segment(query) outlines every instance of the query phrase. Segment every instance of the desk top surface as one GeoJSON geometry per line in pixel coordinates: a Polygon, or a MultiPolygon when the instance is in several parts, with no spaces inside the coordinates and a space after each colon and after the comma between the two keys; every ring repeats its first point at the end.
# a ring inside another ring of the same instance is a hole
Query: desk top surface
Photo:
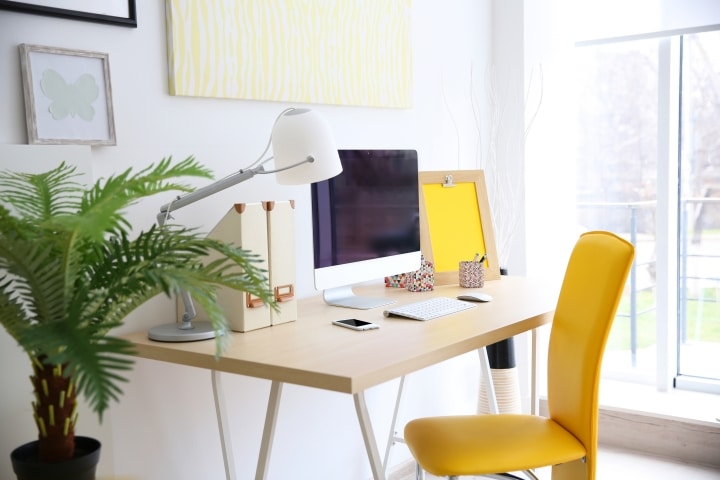
{"type": "MultiPolygon", "coordinates": [[[[512,276],[489,282],[480,290],[493,296],[493,300],[462,312],[423,322],[414,320],[383,316],[384,307],[362,310],[327,306],[320,296],[299,300],[297,321],[243,333],[233,333],[230,344],[221,357],[215,359],[215,340],[185,343],[167,343],[148,340],[146,331],[124,336],[134,343],[139,357],[245,375],[347,393],[356,393],[401,376],[551,322],[558,292],[541,280],[512,276]],[[379,330],[356,331],[332,325],[330,321],[344,318],[356,318],[380,324],[379,330]]],[[[378,285],[356,288],[358,294],[393,297],[398,301],[392,307],[436,296],[451,297],[474,290],[442,285],[431,292],[414,293],[398,288],[388,288],[378,285]]]]}

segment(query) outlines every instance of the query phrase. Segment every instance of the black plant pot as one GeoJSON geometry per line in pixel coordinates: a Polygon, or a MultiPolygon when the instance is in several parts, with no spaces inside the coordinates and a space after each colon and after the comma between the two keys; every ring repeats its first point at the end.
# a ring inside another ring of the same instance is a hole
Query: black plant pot
{"type": "Polygon", "coordinates": [[[11,454],[12,466],[18,480],[95,480],[96,467],[100,459],[101,443],[97,440],[89,437],[75,436],[75,457],[68,461],[52,463],[40,462],[37,457],[38,447],[38,441],[30,442],[15,449],[11,454]]]}

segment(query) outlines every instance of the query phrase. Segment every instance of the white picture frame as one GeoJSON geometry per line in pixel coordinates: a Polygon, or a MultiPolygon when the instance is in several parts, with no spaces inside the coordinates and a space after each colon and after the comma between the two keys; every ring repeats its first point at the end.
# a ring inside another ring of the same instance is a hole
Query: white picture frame
{"type": "Polygon", "coordinates": [[[101,1],[93,0],[0,0],[0,9],[67,19],[78,20],[137,28],[137,20],[135,0],[105,0],[101,1]]]}
{"type": "Polygon", "coordinates": [[[27,44],[21,44],[19,48],[29,144],[61,145],[70,144],[105,146],[116,145],[108,54],[104,53],[27,44]]]}

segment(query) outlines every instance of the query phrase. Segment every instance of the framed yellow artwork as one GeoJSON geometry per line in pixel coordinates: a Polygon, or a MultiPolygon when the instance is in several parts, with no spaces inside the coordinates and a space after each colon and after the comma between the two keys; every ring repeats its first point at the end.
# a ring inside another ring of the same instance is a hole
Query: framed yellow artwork
{"type": "Polygon", "coordinates": [[[279,0],[166,0],[166,13],[168,41],[169,89],[171,95],[247,99],[271,101],[395,108],[409,108],[413,105],[412,0],[364,0],[360,1],[316,0],[311,1],[279,0]]]}
{"type": "Polygon", "coordinates": [[[459,262],[473,260],[478,253],[481,257],[485,255],[484,265],[486,281],[500,279],[500,271],[484,174],[483,170],[459,170],[457,171],[425,171],[419,173],[420,215],[420,235],[421,249],[425,258],[434,264],[436,285],[458,284],[459,262]]]}

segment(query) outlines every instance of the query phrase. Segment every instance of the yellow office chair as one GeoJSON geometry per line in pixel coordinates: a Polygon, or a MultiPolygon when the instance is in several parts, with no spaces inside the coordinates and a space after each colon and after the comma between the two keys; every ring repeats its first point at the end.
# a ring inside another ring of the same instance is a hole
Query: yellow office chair
{"type": "Polygon", "coordinates": [[[405,427],[404,438],[418,465],[417,479],[422,480],[425,471],[437,476],[457,477],[471,475],[488,475],[524,471],[532,478],[536,478],[531,469],[552,465],[553,480],[594,480],[596,471],[599,379],[603,353],[610,328],[617,309],[634,256],[634,246],[610,232],[595,231],[581,235],[571,254],[561,289],[551,329],[548,358],[548,402],[549,418],[519,414],[475,415],[421,418],[409,422],[405,427]]]}

